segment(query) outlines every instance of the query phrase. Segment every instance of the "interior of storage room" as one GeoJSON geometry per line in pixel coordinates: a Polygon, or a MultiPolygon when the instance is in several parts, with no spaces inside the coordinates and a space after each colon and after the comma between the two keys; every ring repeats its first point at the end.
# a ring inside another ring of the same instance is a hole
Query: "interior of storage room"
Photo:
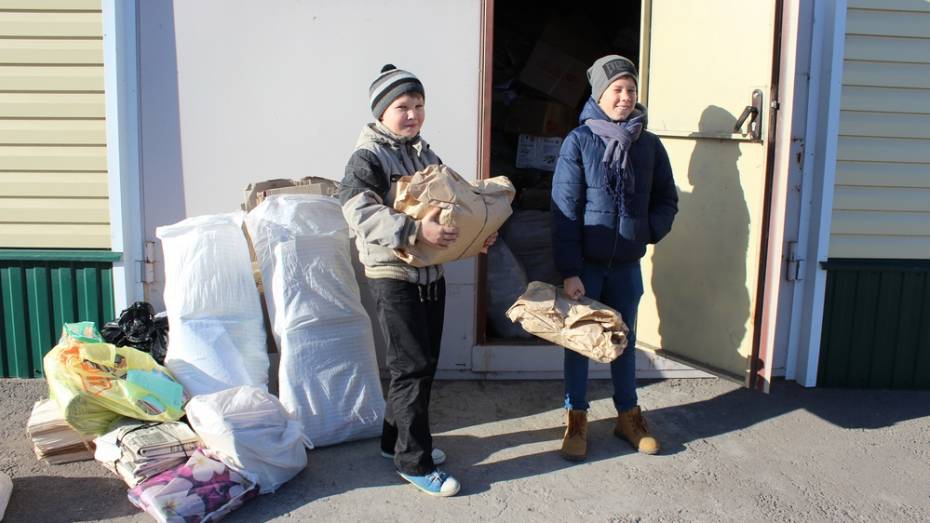
{"type": "Polygon", "coordinates": [[[586,70],[599,56],[618,54],[629,58],[638,65],[640,38],[640,1],[537,2],[524,0],[499,0],[494,3],[491,138],[489,176],[508,176],[516,188],[512,215],[501,230],[498,242],[490,249],[487,260],[486,295],[487,312],[485,333],[487,342],[533,343],[529,335],[504,315],[531,280],[562,284],[553,262],[550,232],[550,213],[552,177],[562,140],[578,123],[578,116],[590,93],[586,70]]]}

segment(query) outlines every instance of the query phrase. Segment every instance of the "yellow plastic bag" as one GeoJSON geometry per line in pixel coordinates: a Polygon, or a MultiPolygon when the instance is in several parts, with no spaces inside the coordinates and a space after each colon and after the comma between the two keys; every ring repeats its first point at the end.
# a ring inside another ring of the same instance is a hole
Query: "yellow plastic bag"
{"type": "Polygon", "coordinates": [[[150,421],[175,421],[184,415],[183,406],[187,399],[182,387],[165,368],[157,364],[150,355],[130,347],[117,347],[107,343],[92,341],[96,339],[83,323],[76,330],[74,325],[66,325],[58,345],[44,357],[45,374],[49,384],[50,396],[62,410],[65,420],[78,431],[87,435],[103,434],[110,423],[120,415],[150,421]]]}

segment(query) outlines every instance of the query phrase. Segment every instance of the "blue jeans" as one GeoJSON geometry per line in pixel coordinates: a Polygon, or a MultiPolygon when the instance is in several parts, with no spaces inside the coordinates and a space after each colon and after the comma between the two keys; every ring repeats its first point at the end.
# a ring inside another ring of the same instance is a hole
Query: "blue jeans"
{"type": "MultiPolygon", "coordinates": [[[[615,264],[610,268],[604,265],[585,263],[581,277],[586,296],[612,307],[620,313],[629,330],[628,345],[622,354],[610,364],[611,375],[614,393],[612,399],[618,412],[628,410],[638,404],[635,381],[635,327],[638,304],[643,294],[643,285],[640,265],[638,261],[615,264]]],[[[586,410],[590,407],[587,398],[587,389],[589,358],[565,348],[564,360],[565,408],[575,410],[586,410]]]]}

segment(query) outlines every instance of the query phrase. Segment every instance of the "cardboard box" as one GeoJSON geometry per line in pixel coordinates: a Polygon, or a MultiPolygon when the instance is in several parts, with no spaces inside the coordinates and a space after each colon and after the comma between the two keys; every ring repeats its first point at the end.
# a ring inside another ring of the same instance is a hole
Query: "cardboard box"
{"type": "Polygon", "coordinates": [[[586,76],[586,70],[588,65],[564,52],[543,40],[538,40],[527,63],[521,72],[519,79],[522,83],[539,91],[554,99],[574,108],[587,93],[589,89],[586,76]]]}
{"type": "Polygon", "coordinates": [[[520,98],[514,102],[510,108],[508,117],[506,121],[505,130],[515,134],[526,134],[551,137],[564,137],[576,124],[577,116],[573,110],[567,106],[557,102],[520,98]]]}
{"type": "MultiPolygon", "coordinates": [[[[272,179],[248,184],[244,191],[244,200],[241,205],[241,209],[248,212],[255,208],[268,196],[278,194],[311,194],[333,196],[338,192],[339,183],[328,179],[310,176],[296,180],[286,179],[272,179]]],[[[250,257],[252,262],[253,276],[259,294],[267,340],[267,353],[278,353],[273,328],[265,298],[263,280],[252,241],[244,222],[242,228],[247,241],[250,257]]]]}
{"type": "Polygon", "coordinates": [[[268,196],[276,194],[312,194],[334,196],[338,191],[338,183],[325,178],[310,176],[296,180],[286,179],[272,179],[248,184],[244,191],[244,201],[240,208],[246,212],[250,211],[257,206],[268,196]]]}
{"type": "Polygon", "coordinates": [[[516,158],[516,167],[521,168],[532,168],[550,171],[554,171],[556,162],[558,157],[562,142],[562,138],[554,137],[544,137],[521,134],[518,139],[518,144],[516,158]]]}

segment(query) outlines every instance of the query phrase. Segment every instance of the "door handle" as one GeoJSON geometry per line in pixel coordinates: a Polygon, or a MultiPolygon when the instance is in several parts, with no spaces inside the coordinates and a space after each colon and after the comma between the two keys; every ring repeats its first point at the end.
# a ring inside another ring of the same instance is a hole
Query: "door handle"
{"type": "Polygon", "coordinates": [[[759,89],[755,89],[752,93],[751,100],[751,104],[746,106],[734,125],[733,132],[741,134],[745,136],[750,136],[752,140],[761,140],[761,120],[763,97],[763,92],[759,89]],[[748,118],[749,122],[746,130],[743,132],[743,127],[748,118]]]}

